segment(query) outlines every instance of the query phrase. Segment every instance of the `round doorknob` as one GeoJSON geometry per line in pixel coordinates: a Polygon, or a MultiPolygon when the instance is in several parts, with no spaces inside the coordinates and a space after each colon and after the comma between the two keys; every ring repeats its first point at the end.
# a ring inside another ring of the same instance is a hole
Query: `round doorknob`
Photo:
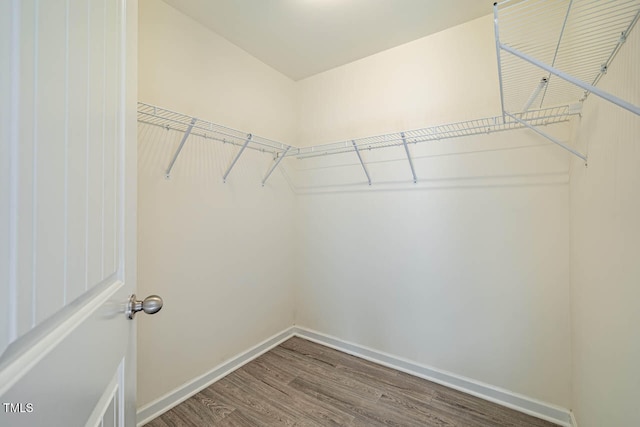
{"type": "Polygon", "coordinates": [[[134,293],[130,298],[125,313],[129,319],[133,319],[136,312],[143,311],[147,314],[154,314],[161,310],[163,303],[162,298],[157,295],[151,295],[146,298],[142,301],[136,300],[136,296],[134,293]]]}

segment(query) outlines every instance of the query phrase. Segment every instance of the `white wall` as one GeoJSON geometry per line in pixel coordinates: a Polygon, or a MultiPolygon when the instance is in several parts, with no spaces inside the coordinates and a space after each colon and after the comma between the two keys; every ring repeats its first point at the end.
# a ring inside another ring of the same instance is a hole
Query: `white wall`
{"type": "MultiPolygon", "coordinates": [[[[166,308],[154,317],[139,317],[139,405],[143,406],[292,323],[568,408],[570,401],[569,234],[568,154],[527,130],[411,146],[420,183],[413,185],[403,149],[364,152],[375,185],[369,188],[354,154],[289,162],[286,170],[300,196],[293,197],[282,174],[276,173],[265,190],[258,184],[271,159],[253,151],[242,158],[225,186],[220,177],[237,149],[191,138],[167,182],[162,174],[181,136],[155,128],[140,127],[140,294],[158,293],[165,298],[166,308]]],[[[306,145],[498,114],[499,104],[492,23],[489,16],[296,83],[295,84],[161,2],[142,0],[140,18],[140,100],[297,145],[306,145]]],[[[548,130],[561,139],[569,140],[568,126],[558,124],[548,130]]]]}
{"type": "MultiPolygon", "coordinates": [[[[363,152],[375,184],[369,188],[354,154],[300,161],[291,172],[301,193],[299,227],[302,251],[299,284],[296,297],[296,323],[315,330],[568,408],[570,399],[569,236],[568,156],[560,149],[527,130],[412,146],[419,183],[412,185],[409,167],[402,148],[363,152]]],[[[492,21],[486,17],[299,82],[299,141],[306,144],[349,138],[498,114],[499,104],[492,21]]],[[[568,126],[556,126],[549,131],[569,141],[568,126]]]]}
{"type": "MultiPolygon", "coordinates": [[[[573,378],[572,408],[575,412],[580,427],[640,425],[640,410],[638,404],[640,393],[640,308],[640,173],[638,163],[640,156],[640,118],[592,95],[586,100],[582,119],[575,135],[579,148],[589,156],[589,165],[586,169],[579,161],[572,164],[571,179],[572,256],[571,261],[572,286],[573,378]]],[[[635,27],[630,36],[599,86],[636,105],[640,105],[640,28],[635,27]]]]}
{"type": "MultiPolygon", "coordinates": [[[[189,139],[172,172],[170,180],[164,180],[164,172],[181,138],[179,133],[145,125],[139,125],[139,295],[160,294],[166,306],[155,316],[138,315],[138,405],[142,407],[212,369],[220,363],[293,324],[294,244],[293,228],[295,200],[287,182],[277,170],[263,189],[260,183],[272,160],[269,155],[247,150],[223,185],[221,177],[239,148],[193,137],[189,139]]],[[[141,0],[139,20],[140,43],[139,48],[140,100],[282,141],[291,141],[294,135],[295,106],[293,82],[162,2],[155,0],[141,0]]]]}
{"type": "Polygon", "coordinates": [[[294,100],[295,83],[288,78],[160,0],[142,0],[140,6],[139,30],[140,34],[140,74],[139,93],[141,102],[165,106],[169,100],[171,109],[240,130],[287,143],[292,143],[297,109],[294,100]]]}
{"type": "Polygon", "coordinates": [[[298,91],[300,110],[297,145],[305,146],[439,124],[495,115],[500,109],[497,68],[492,19],[487,16],[354,62],[298,82],[298,91]]]}

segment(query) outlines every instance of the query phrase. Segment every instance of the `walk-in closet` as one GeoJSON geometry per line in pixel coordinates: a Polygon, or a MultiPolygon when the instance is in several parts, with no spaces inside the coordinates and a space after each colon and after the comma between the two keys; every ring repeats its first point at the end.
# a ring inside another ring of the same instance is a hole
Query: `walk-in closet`
{"type": "Polygon", "coordinates": [[[0,389],[0,425],[73,425],[77,420],[103,426],[242,425],[382,425],[628,427],[640,425],[640,184],[640,0],[505,0],[497,2],[410,0],[153,0],[43,3],[12,0],[0,7],[0,62],[1,113],[0,223],[2,227],[0,313],[0,389]],[[55,407],[70,408],[59,419],[55,407]]]}

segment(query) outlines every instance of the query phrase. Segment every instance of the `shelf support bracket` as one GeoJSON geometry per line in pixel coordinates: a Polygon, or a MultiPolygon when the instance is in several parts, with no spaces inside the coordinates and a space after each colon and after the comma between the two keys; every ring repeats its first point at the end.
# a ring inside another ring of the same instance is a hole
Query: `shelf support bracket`
{"type": "Polygon", "coordinates": [[[353,141],[351,141],[359,160],[361,164],[368,181],[368,185],[371,185],[372,183],[369,173],[363,160],[360,152],[355,141],[351,140],[353,141]]]}
{"type": "Polygon", "coordinates": [[[411,155],[408,146],[405,135],[404,133],[401,133],[401,136],[405,150],[408,159],[412,174],[414,183],[417,183],[417,178],[414,167],[411,155]]]}
{"type": "Polygon", "coordinates": [[[503,122],[504,124],[505,118],[504,97],[503,88],[502,73],[501,58],[501,54],[500,50],[501,44],[499,36],[498,13],[498,3],[497,1],[493,4],[494,16],[494,28],[496,44],[497,60],[497,64],[499,81],[500,97],[502,111],[503,122]]]}
{"type": "Polygon", "coordinates": [[[273,172],[275,170],[291,148],[291,146],[287,146],[286,150],[279,156],[262,181],[262,186],[264,187],[266,182],[269,178],[273,172]]]}
{"type": "Polygon", "coordinates": [[[197,119],[193,117],[187,129],[184,134],[176,152],[175,153],[165,173],[165,178],[168,179],[170,178],[170,174],[175,163],[184,146],[186,141],[190,134],[197,120],[197,119]]]}
{"type": "Polygon", "coordinates": [[[582,159],[586,165],[587,161],[587,156],[584,155],[576,150],[561,142],[557,139],[527,122],[505,111],[505,114],[524,126],[532,130],[545,138],[558,145],[567,151],[582,159]]]}
{"type": "Polygon", "coordinates": [[[524,60],[581,88],[621,107],[637,115],[640,115],[640,107],[636,106],[617,97],[609,93],[576,78],[544,63],[518,50],[504,44],[500,44],[500,48],[524,60]]]}
{"type": "Polygon", "coordinates": [[[231,171],[242,154],[252,139],[252,135],[248,134],[245,142],[239,151],[229,167],[223,176],[223,182],[226,183],[226,180],[231,171]]]}

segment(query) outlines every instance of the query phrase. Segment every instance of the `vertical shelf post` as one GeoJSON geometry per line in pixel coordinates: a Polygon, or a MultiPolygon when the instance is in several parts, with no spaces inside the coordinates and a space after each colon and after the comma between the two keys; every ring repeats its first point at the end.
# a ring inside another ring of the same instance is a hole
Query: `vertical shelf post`
{"type": "Polygon", "coordinates": [[[277,158],[275,162],[266,175],[262,181],[263,188],[265,184],[273,172],[275,170],[291,148],[291,146],[287,146],[286,150],[277,158]]]}
{"type": "Polygon", "coordinates": [[[198,119],[192,118],[190,124],[184,134],[178,148],[173,157],[165,173],[165,178],[169,179],[171,171],[179,155],[183,148],[185,143],[191,132],[193,127],[198,119]]]}
{"type": "Polygon", "coordinates": [[[228,169],[223,176],[223,182],[226,183],[226,180],[231,171],[242,154],[248,145],[252,138],[252,134],[248,134],[245,142],[241,148],[232,162],[228,169]]]}
{"type": "Polygon", "coordinates": [[[494,14],[494,28],[496,44],[497,62],[498,73],[499,81],[500,97],[503,121],[503,124],[505,121],[504,95],[503,86],[502,76],[501,53],[501,45],[499,36],[498,13],[498,3],[494,2],[493,6],[494,14]]]}
{"type": "Polygon", "coordinates": [[[413,182],[417,184],[417,178],[414,167],[411,155],[408,146],[404,132],[400,134],[402,135],[401,136],[405,150],[409,163],[411,170],[413,178],[413,182]]]}
{"type": "Polygon", "coordinates": [[[365,164],[363,161],[361,154],[357,146],[356,142],[352,140],[353,141],[351,141],[359,160],[361,164],[368,181],[368,185],[371,185],[372,183],[371,179],[365,164]]]}

